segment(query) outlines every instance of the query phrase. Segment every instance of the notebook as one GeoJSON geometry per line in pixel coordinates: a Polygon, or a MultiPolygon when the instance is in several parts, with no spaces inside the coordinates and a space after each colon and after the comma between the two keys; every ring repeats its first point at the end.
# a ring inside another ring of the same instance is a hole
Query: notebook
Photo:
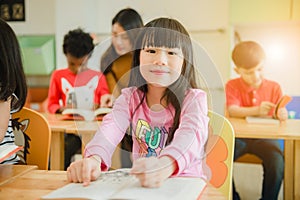
{"type": "Polygon", "coordinates": [[[247,122],[247,123],[260,124],[280,124],[280,121],[277,119],[269,118],[255,117],[251,117],[249,116],[245,118],[247,122]]]}
{"type": "Polygon", "coordinates": [[[6,159],[7,158],[8,158],[15,153],[24,148],[22,146],[18,146],[14,144],[5,144],[0,146],[0,163],[6,159]]]}

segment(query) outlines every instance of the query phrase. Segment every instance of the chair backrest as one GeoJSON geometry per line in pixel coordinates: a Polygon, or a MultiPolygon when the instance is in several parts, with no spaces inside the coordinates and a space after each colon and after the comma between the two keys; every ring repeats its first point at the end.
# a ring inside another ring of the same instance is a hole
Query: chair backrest
{"type": "Polygon", "coordinates": [[[33,165],[37,165],[39,169],[43,169],[44,170],[48,169],[50,149],[51,137],[51,130],[47,121],[45,117],[36,111],[25,107],[24,107],[20,111],[12,115],[12,120],[15,137],[15,144],[24,146],[24,150],[17,153],[22,161],[28,164],[33,165]]]}
{"type": "Polygon", "coordinates": [[[208,141],[206,147],[206,162],[211,171],[211,176],[210,183],[225,195],[227,199],[232,199],[232,173],[233,165],[234,143],[234,130],[232,126],[228,120],[223,116],[212,111],[209,111],[210,122],[209,123],[210,129],[210,133],[208,141]]]}

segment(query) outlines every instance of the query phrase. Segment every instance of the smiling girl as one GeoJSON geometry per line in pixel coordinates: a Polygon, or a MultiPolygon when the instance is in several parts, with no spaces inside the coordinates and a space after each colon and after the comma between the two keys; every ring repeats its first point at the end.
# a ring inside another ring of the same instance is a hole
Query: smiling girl
{"type": "Polygon", "coordinates": [[[105,117],[96,135],[86,147],[84,159],[71,164],[67,171],[69,182],[83,182],[84,185],[88,185],[90,181],[96,180],[100,175],[102,170],[108,170],[110,166],[112,153],[123,137],[127,127],[131,127],[131,134],[133,141],[133,166],[131,171],[139,180],[143,187],[159,187],[170,176],[189,176],[205,178],[203,164],[204,147],[208,137],[207,94],[202,90],[196,89],[195,78],[195,70],[193,64],[193,55],[191,39],[183,26],[177,20],[166,18],[158,18],[148,23],[140,33],[136,42],[130,79],[129,88],[123,89],[120,97],[116,100],[112,112],[105,117]]]}

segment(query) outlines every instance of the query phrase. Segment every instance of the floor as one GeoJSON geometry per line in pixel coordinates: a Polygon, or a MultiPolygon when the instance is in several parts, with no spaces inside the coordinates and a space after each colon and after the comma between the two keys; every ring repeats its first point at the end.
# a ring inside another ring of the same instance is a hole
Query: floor
{"type": "MultiPolygon", "coordinates": [[[[242,200],[258,200],[260,197],[261,192],[262,188],[262,179],[263,173],[262,166],[257,164],[239,163],[234,163],[233,174],[235,175],[233,175],[235,182],[236,188],[242,200]]],[[[281,189],[279,195],[278,200],[283,200],[283,186],[282,184],[281,189]]]]}

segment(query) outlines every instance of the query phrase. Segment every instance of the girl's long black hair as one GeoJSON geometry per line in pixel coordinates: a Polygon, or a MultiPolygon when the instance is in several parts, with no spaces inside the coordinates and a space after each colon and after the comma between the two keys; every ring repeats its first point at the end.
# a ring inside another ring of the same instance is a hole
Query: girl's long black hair
{"type": "Polygon", "coordinates": [[[4,21],[0,18],[0,79],[0,101],[5,101],[14,94],[18,97],[18,101],[14,101],[13,109],[19,109],[23,107],[25,103],[27,95],[27,87],[26,80],[23,68],[21,53],[20,47],[16,36],[14,32],[10,26],[4,21]]]}
{"type": "Polygon", "coordinates": [[[190,88],[196,88],[198,87],[196,83],[195,70],[193,64],[193,54],[192,43],[190,37],[188,33],[181,23],[174,19],[166,18],[158,18],[146,24],[144,28],[140,32],[135,44],[133,60],[131,73],[130,78],[129,86],[136,86],[139,90],[143,92],[144,96],[143,95],[142,100],[144,99],[148,89],[146,81],[142,76],[139,69],[140,63],[140,52],[143,48],[151,46],[151,47],[155,47],[178,48],[182,49],[184,60],[181,75],[178,80],[177,80],[167,88],[161,100],[166,98],[167,105],[171,104],[175,110],[175,114],[173,123],[167,142],[168,145],[172,140],[175,132],[179,125],[180,121],[181,108],[186,92],[190,88]]]}

